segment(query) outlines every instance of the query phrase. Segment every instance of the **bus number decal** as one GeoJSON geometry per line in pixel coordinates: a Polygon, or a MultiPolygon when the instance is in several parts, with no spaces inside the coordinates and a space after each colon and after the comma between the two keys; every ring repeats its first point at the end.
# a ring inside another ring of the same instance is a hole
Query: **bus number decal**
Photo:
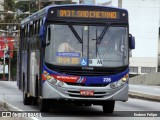
{"type": "Polygon", "coordinates": [[[103,82],[108,82],[106,83],[111,82],[111,78],[103,78],[103,82]]]}

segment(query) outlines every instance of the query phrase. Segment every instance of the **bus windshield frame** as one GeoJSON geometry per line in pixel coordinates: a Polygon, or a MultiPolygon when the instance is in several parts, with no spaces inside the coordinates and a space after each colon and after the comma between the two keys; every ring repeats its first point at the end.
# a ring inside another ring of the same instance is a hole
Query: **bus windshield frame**
{"type": "MultiPolygon", "coordinates": [[[[48,28],[49,26],[51,31],[51,37],[50,44],[46,46],[45,51],[45,61],[46,63],[58,66],[71,67],[75,66],[77,67],[81,67],[85,66],[90,67],[90,66],[95,67],[108,67],[112,68],[117,67],[128,66],[129,62],[128,60],[129,56],[128,39],[128,27],[129,26],[120,24],[116,25],[112,24],[81,24],[75,22],[73,23],[64,22],[66,23],[52,23],[48,24],[48,28]],[[107,46],[106,44],[108,44],[108,48],[107,46]]],[[[48,32],[47,30],[46,41],[48,38],[48,32]]]]}

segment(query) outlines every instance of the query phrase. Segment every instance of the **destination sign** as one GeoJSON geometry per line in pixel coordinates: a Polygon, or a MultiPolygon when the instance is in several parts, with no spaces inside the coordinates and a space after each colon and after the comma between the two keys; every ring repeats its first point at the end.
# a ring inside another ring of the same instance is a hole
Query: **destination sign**
{"type": "Polygon", "coordinates": [[[119,19],[119,13],[114,11],[100,11],[86,10],[58,10],[57,13],[57,17],[65,17],[80,18],[91,18],[96,19],[94,18],[101,19],[119,19]]]}

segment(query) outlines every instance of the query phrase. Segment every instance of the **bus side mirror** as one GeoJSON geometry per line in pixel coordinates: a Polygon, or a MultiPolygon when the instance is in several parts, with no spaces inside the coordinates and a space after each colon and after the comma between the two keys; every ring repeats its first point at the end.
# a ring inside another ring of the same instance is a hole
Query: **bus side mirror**
{"type": "Polygon", "coordinates": [[[129,48],[131,49],[135,49],[135,37],[130,34],[129,35],[129,48]]]}

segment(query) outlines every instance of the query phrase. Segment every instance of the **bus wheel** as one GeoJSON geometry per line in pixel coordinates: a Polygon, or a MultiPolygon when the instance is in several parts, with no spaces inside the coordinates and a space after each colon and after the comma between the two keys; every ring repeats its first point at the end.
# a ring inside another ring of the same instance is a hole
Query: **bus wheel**
{"type": "Polygon", "coordinates": [[[103,112],[106,113],[113,113],[114,111],[115,101],[106,101],[103,105],[103,112]]]}
{"type": "Polygon", "coordinates": [[[28,94],[23,91],[23,101],[24,105],[31,105],[32,101],[31,97],[29,97],[26,95],[28,94]]]}
{"type": "Polygon", "coordinates": [[[48,112],[49,110],[49,105],[50,105],[48,100],[40,98],[39,99],[39,108],[40,112],[48,112]]]}
{"type": "Polygon", "coordinates": [[[34,105],[38,105],[38,101],[37,103],[38,99],[37,97],[33,97],[32,104],[34,105]]]}

